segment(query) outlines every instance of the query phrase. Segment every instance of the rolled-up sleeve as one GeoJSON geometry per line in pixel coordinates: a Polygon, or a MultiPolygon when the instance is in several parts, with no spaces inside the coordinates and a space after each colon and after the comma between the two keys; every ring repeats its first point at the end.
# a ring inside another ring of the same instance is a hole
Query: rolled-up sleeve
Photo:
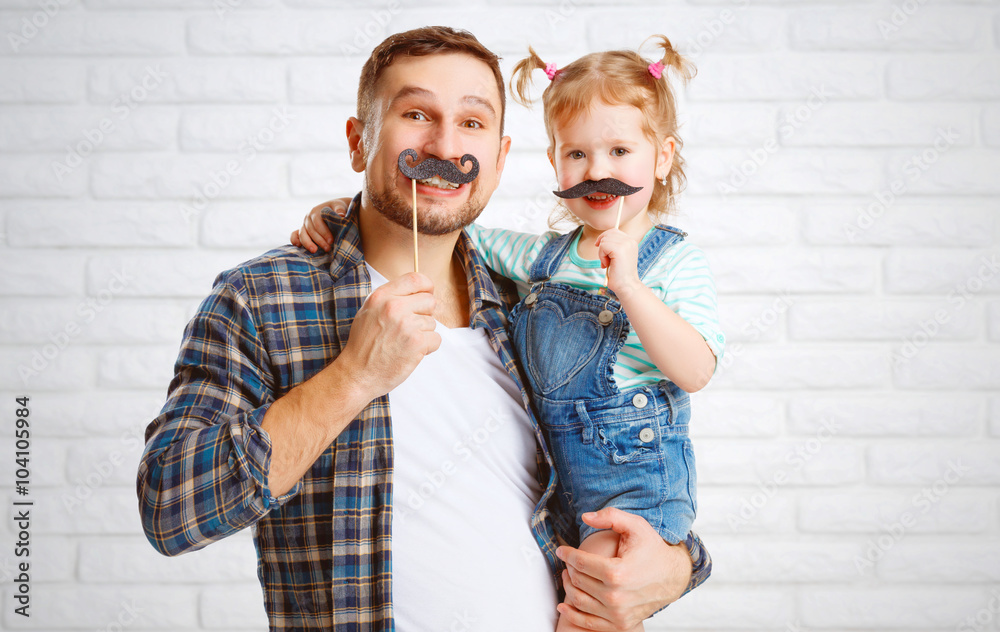
{"type": "Polygon", "coordinates": [[[165,405],[146,430],[146,445],[138,469],[137,492],[143,529],[149,542],[164,555],[175,555],[197,549],[255,523],[272,509],[299,493],[301,482],[279,498],[271,495],[266,479],[272,450],[268,435],[260,428],[264,416],[274,397],[273,377],[265,345],[241,275],[234,270],[219,275],[210,294],[186,329],[165,405]]]}

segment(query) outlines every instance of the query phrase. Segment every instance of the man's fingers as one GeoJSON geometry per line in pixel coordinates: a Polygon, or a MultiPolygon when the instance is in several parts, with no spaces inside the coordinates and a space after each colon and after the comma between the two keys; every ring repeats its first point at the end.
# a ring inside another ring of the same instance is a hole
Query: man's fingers
{"type": "Polygon", "coordinates": [[[592,630],[600,632],[618,632],[619,629],[615,627],[608,621],[602,618],[580,611],[569,604],[563,603],[558,606],[561,617],[569,623],[586,630],[592,630]]]}
{"type": "Polygon", "coordinates": [[[619,558],[611,558],[567,546],[557,548],[557,554],[568,566],[572,566],[577,572],[590,576],[597,581],[607,583],[615,566],[620,562],[619,558]]]}
{"type": "Polygon", "coordinates": [[[653,531],[647,521],[640,516],[623,511],[615,507],[606,507],[597,512],[587,512],[582,515],[583,520],[589,525],[599,529],[611,529],[620,534],[624,534],[641,530],[644,524],[649,531],[653,531]]]}
{"type": "Polygon", "coordinates": [[[426,292],[433,293],[434,288],[433,283],[430,278],[421,273],[412,272],[403,275],[379,288],[394,296],[405,296],[418,293],[426,292]]]}

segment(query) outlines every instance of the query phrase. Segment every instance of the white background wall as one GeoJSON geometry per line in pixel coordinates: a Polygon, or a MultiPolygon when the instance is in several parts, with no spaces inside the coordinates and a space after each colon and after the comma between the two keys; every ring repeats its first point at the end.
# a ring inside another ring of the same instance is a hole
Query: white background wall
{"type": "MultiPolygon", "coordinates": [[[[0,523],[3,629],[76,630],[259,630],[266,627],[248,533],[178,559],[159,558],[141,535],[133,486],[143,430],[162,403],[184,323],[219,271],[281,243],[311,205],[358,189],[359,178],[347,170],[344,135],[362,61],[385,34],[433,22],[469,28],[505,59],[506,72],[532,43],[545,59],[563,64],[591,50],[637,46],[651,33],[665,33],[692,56],[701,71],[682,98],[690,182],[675,223],[707,251],[716,274],[728,346],[726,367],[696,399],[693,426],[699,460],[700,512],[696,525],[716,560],[712,581],[646,625],[648,630],[999,630],[1000,613],[1000,266],[1000,6],[995,2],[841,1],[537,2],[498,0],[451,5],[399,0],[365,9],[343,0],[0,0],[0,394],[0,477],[5,505],[0,523]],[[14,616],[13,417],[17,395],[32,397],[32,618],[14,616]],[[276,109],[293,119],[276,134],[267,129],[276,109]],[[244,148],[251,137],[263,148],[251,158],[244,148]]],[[[511,103],[508,123],[515,150],[483,223],[538,230],[551,207],[552,180],[539,115],[511,103]]]]}

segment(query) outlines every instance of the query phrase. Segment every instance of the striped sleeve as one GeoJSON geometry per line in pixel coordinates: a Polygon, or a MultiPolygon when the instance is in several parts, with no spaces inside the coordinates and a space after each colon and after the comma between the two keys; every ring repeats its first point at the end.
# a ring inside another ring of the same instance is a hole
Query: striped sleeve
{"type": "Polygon", "coordinates": [[[496,228],[485,228],[476,224],[466,227],[467,233],[475,246],[481,254],[489,267],[500,274],[517,282],[525,283],[529,281],[531,265],[547,243],[559,235],[555,231],[550,231],[540,235],[496,228]]]}
{"type": "Polygon", "coordinates": [[[662,300],[700,333],[716,356],[716,369],[721,361],[725,348],[725,338],[719,323],[716,286],[705,253],[698,247],[684,240],[669,250],[667,256],[662,257],[647,274],[644,281],[662,300]]]}

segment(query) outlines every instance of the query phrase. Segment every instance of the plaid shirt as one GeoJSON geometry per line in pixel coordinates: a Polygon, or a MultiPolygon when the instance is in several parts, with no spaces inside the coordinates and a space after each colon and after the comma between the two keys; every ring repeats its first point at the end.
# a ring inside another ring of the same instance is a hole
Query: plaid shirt
{"type": "MultiPolygon", "coordinates": [[[[143,529],[154,547],[167,556],[195,550],[249,526],[254,530],[266,608],[272,630],[393,631],[391,531],[393,447],[387,395],[370,402],[288,493],[275,498],[266,485],[272,446],[259,425],[271,403],[327,366],[345,346],[353,319],[371,290],[360,242],[356,209],[361,197],[356,197],[347,217],[326,216],[334,237],[332,252],[314,255],[290,246],[278,248],[219,275],[211,293],[187,327],[165,405],[146,431],[146,447],[139,466],[137,486],[143,529]]],[[[506,313],[519,300],[513,284],[489,271],[463,231],[457,246],[469,276],[471,328],[483,328],[511,378],[519,385],[537,440],[537,477],[544,491],[533,513],[530,526],[558,585],[562,564],[555,556],[555,526],[567,520],[554,514],[555,473],[506,333],[506,313]]],[[[696,567],[688,591],[708,578],[712,563],[696,535],[690,534],[687,543],[696,567]]]]}

